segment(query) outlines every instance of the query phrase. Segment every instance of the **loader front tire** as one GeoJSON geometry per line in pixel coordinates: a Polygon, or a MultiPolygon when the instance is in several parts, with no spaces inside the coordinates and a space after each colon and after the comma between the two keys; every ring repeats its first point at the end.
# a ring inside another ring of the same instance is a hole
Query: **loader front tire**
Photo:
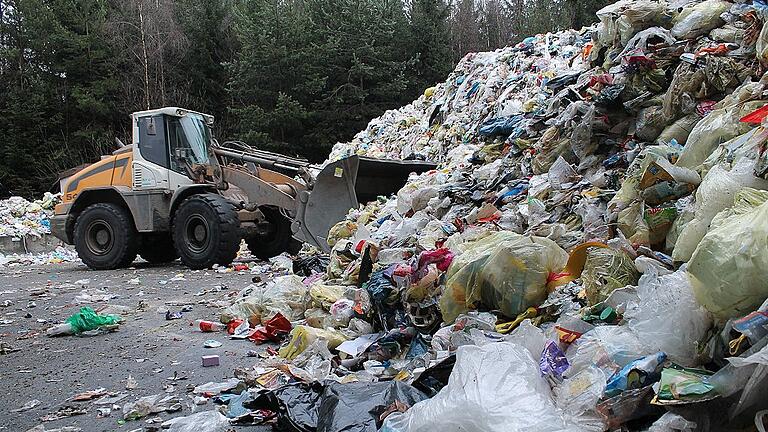
{"type": "Polygon", "coordinates": [[[229,265],[236,257],[240,242],[240,224],[236,208],[230,201],[219,195],[211,193],[192,195],[181,204],[173,218],[173,242],[182,262],[187,266],[193,269],[211,268],[214,264],[229,265]]]}
{"type": "Polygon", "coordinates": [[[159,234],[145,234],[142,239],[142,243],[139,249],[139,255],[150,264],[163,264],[171,262],[180,257],[176,250],[170,233],[161,233],[159,234]]]}
{"type": "Polygon", "coordinates": [[[129,213],[123,208],[117,205],[109,203],[97,203],[89,206],[78,216],[75,223],[74,232],[75,249],[82,260],[89,268],[97,270],[109,270],[129,266],[136,257],[139,244],[139,237],[129,213]]]}
{"type": "Polygon", "coordinates": [[[280,213],[276,208],[266,207],[261,207],[260,209],[269,225],[269,229],[267,233],[262,235],[255,235],[247,238],[246,241],[249,249],[254,256],[262,260],[266,260],[287,251],[291,254],[297,254],[302,247],[302,243],[292,238],[291,221],[280,213]]]}

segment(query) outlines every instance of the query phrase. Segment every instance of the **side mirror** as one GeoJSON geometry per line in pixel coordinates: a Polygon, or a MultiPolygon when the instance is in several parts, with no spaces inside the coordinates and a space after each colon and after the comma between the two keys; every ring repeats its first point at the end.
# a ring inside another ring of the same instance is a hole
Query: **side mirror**
{"type": "Polygon", "coordinates": [[[156,127],[155,122],[153,117],[149,117],[147,121],[147,134],[150,135],[156,135],[156,127]]]}

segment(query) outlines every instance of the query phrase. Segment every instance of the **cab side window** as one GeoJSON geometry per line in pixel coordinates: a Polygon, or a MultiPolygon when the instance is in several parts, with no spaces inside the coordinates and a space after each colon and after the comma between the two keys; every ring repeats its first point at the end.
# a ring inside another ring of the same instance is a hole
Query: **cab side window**
{"type": "Polygon", "coordinates": [[[163,115],[156,115],[139,118],[139,145],[140,153],[145,160],[167,168],[169,167],[169,154],[166,139],[166,130],[163,115]]]}

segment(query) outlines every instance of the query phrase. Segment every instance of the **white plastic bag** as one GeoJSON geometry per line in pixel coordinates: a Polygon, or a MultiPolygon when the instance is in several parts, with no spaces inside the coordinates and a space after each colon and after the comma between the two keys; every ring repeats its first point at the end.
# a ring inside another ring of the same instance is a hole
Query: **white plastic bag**
{"type": "Polygon", "coordinates": [[[541,377],[537,361],[533,359],[526,348],[512,343],[502,342],[481,346],[462,346],[457,352],[457,359],[447,385],[434,397],[416,404],[403,414],[395,413],[387,418],[380,432],[472,432],[476,431],[495,432],[536,431],[540,432],[581,431],[579,427],[567,424],[561,412],[554,404],[549,386],[545,379],[541,377]]]}
{"type": "Polygon", "coordinates": [[[187,416],[174,418],[167,421],[162,424],[163,430],[170,432],[197,432],[201,431],[212,432],[224,432],[230,427],[229,419],[217,411],[212,410],[197,413],[187,416]]]}
{"type": "Polygon", "coordinates": [[[652,270],[641,277],[636,291],[638,298],[637,302],[629,301],[623,314],[628,326],[636,335],[643,347],[644,354],[650,354],[660,351],[665,352],[672,361],[685,366],[695,366],[696,342],[704,340],[712,322],[708,312],[696,302],[685,270],[681,269],[671,274],[659,276],[652,270]]]}
{"type": "Polygon", "coordinates": [[[602,370],[596,367],[588,367],[577,374],[565,380],[553,389],[556,396],[556,403],[568,417],[586,429],[602,432],[605,428],[604,420],[596,410],[596,406],[599,400],[603,395],[606,385],[606,375],[602,370]]]}
{"type": "Polygon", "coordinates": [[[719,0],[707,0],[703,2],[687,5],[679,15],[674,19],[674,25],[671,30],[672,35],[678,39],[688,39],[697,37],[706,34],[711,30],[724,24],[724,21],[719,16],[730,9],[731,4],[725,1],[719,0]]]}
{"type": "Polygon", "coordinates": [[[262,322],[269,319],[280,313],[291,321],[302,319],[308,306],[309,294],[309,288],[303,284],[301,277],[294,275],[277,277],[263,286],[252,285],[242,291],[239,298],[222,314],[222,319],[228,320],[234,318],[238,318],[247,320],[252,317],[258,317],[262,322]]]}
{"type": "Polygon", "coordinates": [[[693,432],[696,430],[697,424],[693,422],[688,421],[680,415],[671,412],[667,412],[652,424],[646,432],[693,432]]]}
{"type": "Polygon", "coordinates": [[[608,376],[637,358],[643,357],[646,353],[646,349],[641,343],[635,333],[625,326],[606,325],[596,327],[584,334],[567,348],[566,355],[571,366],[564,375],[569,378],[590,367],[598,367],[608,376]]]}

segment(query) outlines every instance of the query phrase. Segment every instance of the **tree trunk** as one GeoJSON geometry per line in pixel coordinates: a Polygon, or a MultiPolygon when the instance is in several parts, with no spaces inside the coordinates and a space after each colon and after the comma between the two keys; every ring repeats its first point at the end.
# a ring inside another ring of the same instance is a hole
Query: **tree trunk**
{"type": "Polygon", "coordinates": [[[149,81],[148,58],[146,40],[144,22],[143,9],[143,5],[139,1],[138,8],[140,24],[140,32],[142,48],[143,57],[144,77],[144,95],[145,107],[148,111],[150,109],[149,88],[149,81]]]}

